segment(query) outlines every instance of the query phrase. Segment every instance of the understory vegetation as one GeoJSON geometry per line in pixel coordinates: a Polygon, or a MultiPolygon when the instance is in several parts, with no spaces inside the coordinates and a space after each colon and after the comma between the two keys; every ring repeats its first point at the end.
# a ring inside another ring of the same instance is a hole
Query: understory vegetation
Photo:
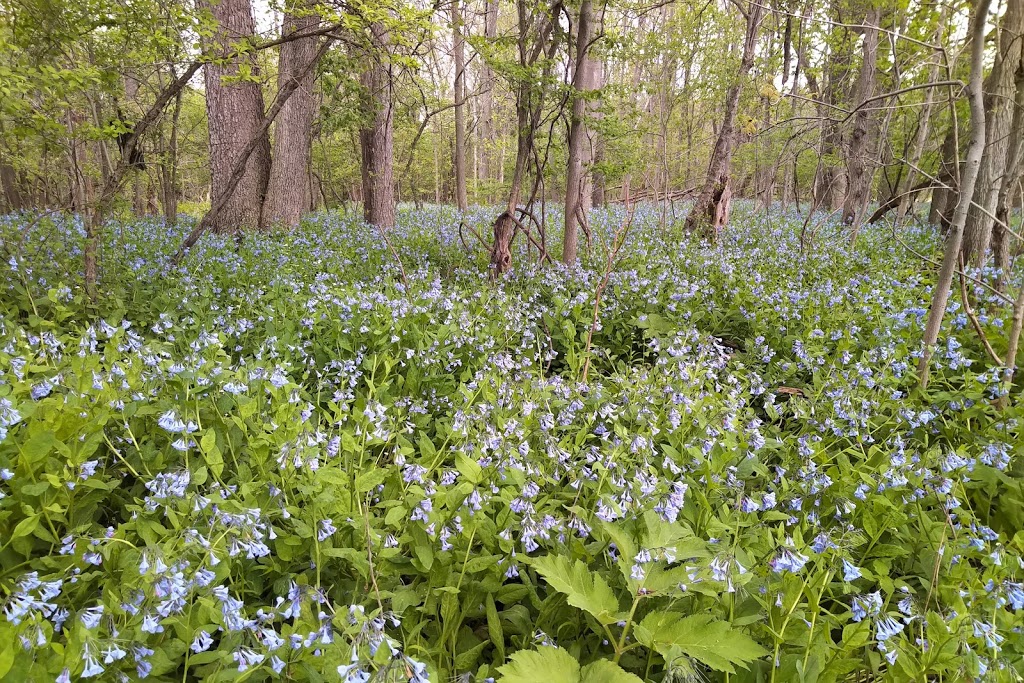
{"type": "MultiPolygon", "coordinates": [[[[1019,404],[997,411],[1001,383],[955,290],[924,391],[914,379],[926,313],[941,237],[929,228],[864,227],[854,247],[838,222],[740,204],[716,243],[659,223],[660,211],[640,207],[595,308],[613,236],[628,219],[622,207],[593,210],[593,245],[579,266],[531,265],[525,239],[513,244],[518,267],[496,283],[488,281],[488,254],[461,239],[453,208],[402,209],[389,236],[339,212],[314,215],[292,232],[206,237],[176,266],[171,258],[192,224],[140,218],[107,225],[96,304],[85,297],[80,270],[83,226],[68,216],[2,218],[0,240],[8,247],[0,287],[0,674],[4,680],[305,681],[674,681],[1019,680],[1024,666],[1024,495],[1019,404]]],[[[967,279],[971,306],[997,353],[1011,312],[990,289],[967,279]]],[[[489,212],[471,209],[464,220],[485,230],[489,212]]]]}

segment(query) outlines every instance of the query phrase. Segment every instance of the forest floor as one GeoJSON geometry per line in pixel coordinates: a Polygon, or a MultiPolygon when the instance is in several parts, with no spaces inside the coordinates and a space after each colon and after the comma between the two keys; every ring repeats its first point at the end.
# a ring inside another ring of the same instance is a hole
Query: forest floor
{"type": "MultiPolygon", "coordinates": [[[[403,210],[390,237],[338,213],[315,216],[296,231],[234,240],[208,235],[177,268],[170,260],[189,228],[144,218],[109,225],[102,253],[101,298],[90,305],[80,287],[81,227],[70,219],[0,219],[8,261],[0,285],[0,680],[39,681],[147,676],[152,680],[382,680],[633,681],[1017,680],[1024,667],[1024,472],[1019,405],[995,409],[999,380],[954,291],[927,392],[917,387],[915,369],[935,268],[918,256],[938,257],[940,237],[928,228],[868,226],[853,247],[841,225],[779,211],[759,212],[741,203],[717,244],[700,241],[647,207],[638,211],[595,315],[594,298],[606,264],[604,246],[626,218],[621,208],[593,212],[594,244],[578,268],[536,264],[521,236],[514,245],[514,271],[499,283],[489,281],[484,248],[459,228],[452,209],[403,210]]],[[[1008,307],[987,288],[967,282],[972,305],[996,352],[1003,350],[1008,307]]],[[[480,208],[465,217],[485,237],[493,212],[480,208]]],[[[547,244],[561,244],[556,224],[547,244]]]]}

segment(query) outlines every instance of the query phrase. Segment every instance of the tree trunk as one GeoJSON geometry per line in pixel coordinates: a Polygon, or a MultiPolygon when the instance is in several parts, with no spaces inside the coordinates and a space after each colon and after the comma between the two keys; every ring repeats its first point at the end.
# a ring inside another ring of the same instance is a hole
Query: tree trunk
{"type": "Polygon", "coordinates": [[[576,50],[575,72],[573,78],[572,108],[568,146],[563,244],[563,262],[568,265],[574,264],[577,258],[578,229],[585,224],[587,207],[584,203],[584,186],[586,182],[586,170],[584,166],[584,145],[588,144],[586,117],[588,106],[586,96],[593,86],[594,61],[589,56],[594,30],[594,21],[592,0],[582,0],[579,11],[576,50]]]}
{"type": "Polygon", "coordinates": [[[830,213],[843,205],[848,185],[846,169],[840,161],[844,145],[841,127],[836,118],[836,107],[843,107],[851,65],[851,44],[848,27],[836,26],[833,30],[831,50],[827,62],[827,79],[823,89],[823,103],[818,108],[818,114],[822,121],[820,159],[815,176],[813,192],[815,206],[830,213]]]}
{"type": "Polygon", "coordinates": [[[971,25],[971,68],[968,86],[971,114],[971,137],[960,187],[960,195],[946,240],[946,245],[923,336],[923,348],[918,367],[918,377],[923,388],[927,386],[930,359],[940,331],[942,321],[947,305],[952,282],[961,254],[961,248],[970,205],[985,150],[986,134],[986,119],[983,89],[983,78],[985,43],[985,27],[991,0],[978,0],[971,25]]]}
{"type": "MultiPolygon", "coordinates": [[[[496,181],[498,174],[498,160],[495,147],[494,95],[495,81],[492,69],[485,59],[480,56],[479,85],[480,94],[479,101],[479,158],[478,177],[483,180],[486,188],[485,196],[490,202],[493,198],[492,182],[496,181]]],[[[488,43],[493,43],[497,35],[498,0],[486,0],[484,23],[484,36],[488,43]]]]}
{"type": "Polygon", "coordinates": [[[364,203],[364,218],[366,222],[377,227],[390,228],[395,224],[395,202],[393,176],[393,83],[390,63],[386,49],[388,39],[385,26],[379,22],[374,22],[370,28],[373,43],[377,51],[369,68],[363,73],[361,82],[369,99],[367,110],[368,123],[360,132],[360,144],[362,155],[362,172],[364,203]]]}
{"type": "Polygon", "coordinates": [[[5,201],[5,206],[8,211],[15,212],[22,210],[25,206],[19,186],[18,176],[13,165],[6,161],[0,159],[0,185],[2,185],[3,194],[5,201]]]}
{"type": "Polygon", "coordinates": [[[1007,161],[1010,150],[1010,130],[1014,116],[1016,73],[1022,57],[1022,34],[1024,30],[1024,0],[1008,0],[999,30],[999,53],[985,86],[986,110],[986,146],[974,195],[975,205],[969,210],[963,241],[964,261],[981,268],[987,260],[993,229],[993,216],[996,212],[999,193],[1004,174],[1007,170],[1007,161]]]}
{"type": "MultiPolygon", "coordinates": [[[[237,76],[243,67],[255,76],[260,73],[254,54],[233,56],[224,63],[207,63],[205,68],[206,105],[208,118],[211,174],[211,195],[213,203],[227,188],[233,167],[252,136],[261,126],[264,116],[264,101],[260,84],[249,80],[226,83],[222,79],[237,76]]],[[[271,149],[268,136],[264,136],[248,160],[244,174],[211,227],[216,233],[229,233],[261,227],[261,211],[269,177],[271,149]]],[[[250,0],[196,0],[200,7],[209,11],[218,25],[217,34],[203,47],[214,54],[231,55],[235,42],[252,38],[255,31],[250,0]]]]}
{"type": "Polygon", "coordinates": [[[843,210],[843,223],[852,226],[855,235],[860,226],[870,196],[873,174],[871,164],[875,137],[872,130],[876,124],[873,114],[864,102],[875,94],[877,69],[878,29],[881,14],[879,8],[873,8],[867,13],[863,35],[862,63],[855,90],[856,98],[859,108],[854,117],[853,129],[848,149],[847,166],[849,190],[845,198],[843,210]]]}
{"type": "Polygon", "coordinates": [[[466,152],[465,107],[466,92],[465,81],[465,51],[460,0],[452,0],[451,12],[453,32],[454,90],[454,107],[455,133],[453,162],[455,177],[455,195],[456,203],[460,211],[465,211],[468,207],[466,181],[466,152]]]}
{"type": "MultiPolygon", "coordinates": [[[[591,205],[597,207],[603,207],[606,203],[606,181],[601,166],[604,162],[605,148],[603,137],[596,128],[589,131],[592,151],[592,188],[591,205]]],[[[594,88],[600,90],[605,86],[605,66],[603,60],[596,60],[594,78],[594,88]]],[[[592,119],[599,122],[603,116],[600,107],[600,101],[594,103],[592,119]]]]}
{"type": "Polygon", "coordinates": [[[735,123],[743,81],[753,66],[758,29],[765,9],[760,2],[748,2],[746,14],[746,28],[742,59],[738,73],[727,91],[722,123],[712,154],[705,182],[685,222],[685,229],[691,231],[699,227],[710,236],[715,236],[727,224],[731,197],[730,177],[732,156],[736,142],[736,130],[735,123]]]}
{"type": "MultiPolygon", "coordinates": [[[[263,207],[262,222],[265,226],[276,225],[287,228],[297,227],[302,216],[309,208],[312,188],[309,172],[312,142],[312,128],[315,112],[314,86],[315,72],[307,67],[316,56],[318,37],[298,38],[280,46],[277,87],[282,88],[289,82],[301,78],[298,85],[282,109],[274,125],[272,163],[266,197],[263,207]]],[[[310,31],[318,26],[319,18],[302,5],[303,12],[284,14],[281,36],[310,31]]]]}
{"type": "Polygon", "coordinates": [[[959,192],[957,186],[957,179],[960,175],[957,168],[958,151],[956,147],[957,138],[952,123],[950,129],[945,136],[941,150],[941,160],[936,179],[946,187],[933,189],[928,219],[930,224],[939,226],[944,233],[948,231],[951,221],[953,212],[959,201],[959,192]]]}
{"type": "MultiPolygon", "coordinates": [[[[161,177],[163,192],[163,207],[166,226],[174,226],[177,222],[179,185],[178,187],[178,131],[182,102],[182,93],[180,90],[175,96],[175,102],[171,122],[168,145],[161,164],[161,177]]],[[[172,68],[171,75],[173,80],[177,78],[172,68]]]]}
{"type": "Polygon", "coordinates": [[[1015,75],[1015,98],[1013,120],[1010,130],[1006,167],[1001,182],[996,207],[995,222],[993,230],[993,254],[999,274],[996,281],[997,288],[1004,290],[1010,267],[1010,244],[1011,236],[1007,228],[1010,217],[1010,203],[1024,170],[1024,58],[1018,63],[1015,75]]]}
{"type": "MultiPolygon", "coordinates": [[[[934,106],[937,88],[929,87],[926,91],[924,104],[919,115],[919,122],[911,148],[907,174],[902,185],[903,194],[899,201],[896,220],[901,223],[908,213],[912,209],[915,197],[906,191],[916,186],[917,178],[917,169],[920,165],[929,136],[932,110],[934,106]]],[[[940,44],[945,27],[948,16],[948,5],[943,5],[940,12],[934,39],[935,44],[940,44]]],[[[932,58],[932,64],[929,69],[928,82],[933,83],[938,80],[941,63],[939,54],[935,54],[932,58]]]]}

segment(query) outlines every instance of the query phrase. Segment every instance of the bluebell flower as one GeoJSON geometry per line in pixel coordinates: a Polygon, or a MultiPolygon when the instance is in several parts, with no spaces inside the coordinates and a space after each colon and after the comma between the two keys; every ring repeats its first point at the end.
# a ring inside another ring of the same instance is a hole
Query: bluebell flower
{"type": "Polygon", "coordinates": [[[862,577],[862,573],[860,569],[844,558],[843,561],[844,581],[850,582],[862,577]]]}
{"type": "Polygon", "coordinates": [[[768,562],[773,572],[780,574],[786,571],[797,573],[804,567],[808,560],[807,557],[797,552],[791,551],[786,548],[781,548],[777,554],[768,562]]]}

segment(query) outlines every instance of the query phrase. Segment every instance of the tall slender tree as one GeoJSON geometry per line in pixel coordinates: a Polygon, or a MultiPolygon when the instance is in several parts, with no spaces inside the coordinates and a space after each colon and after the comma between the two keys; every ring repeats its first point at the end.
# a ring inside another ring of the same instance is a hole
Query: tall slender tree
{"type": "Polygon", "coordinates": [[[465,113],[467,106],[466,97],[465,49],[464,28],[460,0],[451,0],[451,17],[453,34],[454,96],[455,140],[453,164],[455,175],[455,197],[458,208],[462,211],[467,210],[466,135],[465,113]]]}

